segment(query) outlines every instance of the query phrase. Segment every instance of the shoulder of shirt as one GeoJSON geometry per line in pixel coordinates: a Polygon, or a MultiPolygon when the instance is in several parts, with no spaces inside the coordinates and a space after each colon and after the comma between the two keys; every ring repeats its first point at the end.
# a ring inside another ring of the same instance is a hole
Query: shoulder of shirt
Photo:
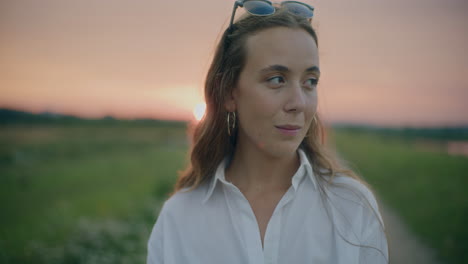
{"type": "Polygon", "coordinates": [[[332,213],[335,223],[340,228],[344,228],[342,233],[350,235],[350,240],[357,235],[360,241],[367,241],[372,236],[378,236],[382,241],[385,240],[385,234],[381,232],[385,230],[384,222],[375,196],[369,187],[364,183],[351,177],[338,173],[329,184],[325,184],[325,189],[326,195],[329,199],[331,205],[330,207],[332,211],[338,213],[332,213]],[[378,233],[376,228],[380,230],[378,233]]]}
{"type": "Polygon", "coordinates": [[[191,190],[188,188],[184,188],[176,192],[170,197],[165,201],[161,212],[172,214],[173,213],[182,212],[188,209],[193,209],[197,207],[197,205],[201,206],[202,201],[206,192],[207,186],[206,182],[202,184],[195,188],[191,190]]]}
{"type": "Polygon", "coordinates": [[[332,180],[331,184],[327,184],[327,190],[328,195],[334,196],[335,199],[343,199],[356,204],[367,207],[371,206],[373,210],[377,212],[379,211],[378,205],[375,197],[371,190],[364,184],[358,180],[341,174],[337,174],[332,180]]]}

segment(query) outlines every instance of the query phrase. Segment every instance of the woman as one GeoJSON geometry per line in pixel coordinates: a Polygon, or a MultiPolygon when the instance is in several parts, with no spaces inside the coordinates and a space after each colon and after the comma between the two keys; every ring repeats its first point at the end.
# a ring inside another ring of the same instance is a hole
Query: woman
{"type": "Polygon", "coordinates": [[[242,1],[235,4],[233,14],[239,5],[254,14],[246,14],[224,32],[207,75],[205,86],[206,114],[194,130],[190,165],[177,181],[174,194],[163,206],[148,243],[148,263],[382,263],[388,263],[387,243],[382,222],[374,196],[359,177],[344,168],[325,149],[321,122],[317,114],[317,84],[320,76],[317,36],[310,24],[313,8],[303,3],[289,2],[273,9],[267,1],[242,1]]]}

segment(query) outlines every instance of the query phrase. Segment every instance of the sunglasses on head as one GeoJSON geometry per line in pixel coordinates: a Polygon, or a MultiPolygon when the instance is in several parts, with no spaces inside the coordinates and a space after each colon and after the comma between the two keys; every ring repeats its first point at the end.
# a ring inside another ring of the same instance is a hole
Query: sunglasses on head
{"type": "MultiPolygon", "coordinates": [[[[244,7],[249,14],[260,16],[266,16],[271,15],[275,13],[275,8],[271,2],[266,0],[236,0],[233,9],[229,27],[229,30],[232,31],[234,17],[237,7],[244,7]]],[[[284,1],[279,4],[279,8],[285,9],[296,15],[309,19],[313,18],[314,7],[304,3],[296,1],[284,1]]]]}

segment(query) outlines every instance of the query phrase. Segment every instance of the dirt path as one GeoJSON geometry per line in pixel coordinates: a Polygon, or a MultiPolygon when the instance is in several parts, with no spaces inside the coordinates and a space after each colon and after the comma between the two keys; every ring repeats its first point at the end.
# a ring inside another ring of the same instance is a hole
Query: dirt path
{"type": "Polygon", "coordinates": [[[389,246],[390,264],[417,264],[421,263],[426,264],[440,264],[442,263],[436,260],[434,252],[420,241],[408,228],[398,215],[393,210],[383,205],[381,209],[387,231],[388,241],[389,246]]]}

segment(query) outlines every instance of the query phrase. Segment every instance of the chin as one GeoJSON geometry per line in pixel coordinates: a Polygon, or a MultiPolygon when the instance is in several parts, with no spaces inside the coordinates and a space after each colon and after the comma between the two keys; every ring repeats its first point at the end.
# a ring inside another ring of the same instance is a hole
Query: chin
{"type": "Polygon", "coordinates": [[[263,148],[263,151],[267,153],[270,156],[277,158],[290,157],[291,155],[295,155],[300,145],[300,142],[274,142],[267,145],[263,148]]]}

